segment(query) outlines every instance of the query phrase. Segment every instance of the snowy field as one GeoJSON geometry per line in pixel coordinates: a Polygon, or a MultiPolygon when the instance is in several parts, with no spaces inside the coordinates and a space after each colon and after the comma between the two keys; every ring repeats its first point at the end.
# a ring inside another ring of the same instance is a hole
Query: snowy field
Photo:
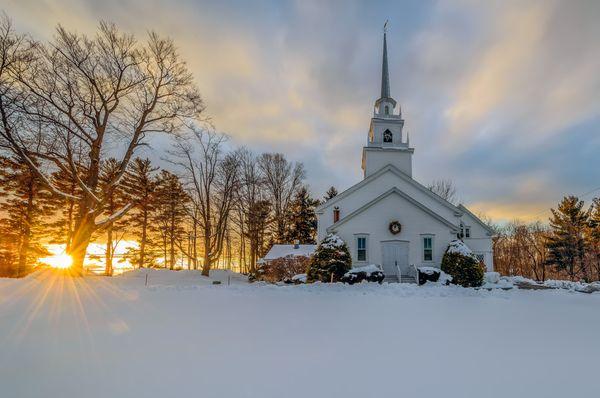
{"type": "Polygon", "coordinates": [[[224,272],[214,273],[210,279],[188,272],[151,271],[147,288],[143,271],[112,278],[92,277],[73,281],[45,271],[21,280],[0,279],[0,396],[4,398],[47,397],[55,398],[132,397],[553,397],[599,396],[597,379],[600,356],[600,293],[586,294],[559,290],[537,291],[480,291],[451,287],[388,284],[279,286],[246,283],[237,275],[229,279],[224,272]],[[212,285],[212,279],[223,280],[223,285],[212,285]]]}

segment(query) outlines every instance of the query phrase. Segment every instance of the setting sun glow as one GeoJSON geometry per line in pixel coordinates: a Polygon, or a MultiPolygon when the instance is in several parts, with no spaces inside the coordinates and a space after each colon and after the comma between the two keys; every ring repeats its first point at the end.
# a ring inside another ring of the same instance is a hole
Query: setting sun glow
{"type": "Polygon", "coordinates": [[[59,254],[55,254],[51,256],[39,259],[41,260],[39,261],[50,266],[54,268],[63,269],[69,268],[72,264],[72,259],[70,255],[63,253],[59,254]]]}

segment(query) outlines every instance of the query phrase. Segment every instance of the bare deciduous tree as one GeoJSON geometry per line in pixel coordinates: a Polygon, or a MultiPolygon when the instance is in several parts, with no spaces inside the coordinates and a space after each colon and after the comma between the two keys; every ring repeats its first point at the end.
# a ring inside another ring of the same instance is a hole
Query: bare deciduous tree
{"type": "Polygon", "coordinates": [[[527,224],[518,221],[514,221],[498,229],[497,235],[494,239],[494,266],[497,271],[507,275],[519,275],[535,279],[540,281],[544,281],[551,270],[545,265],[547,251],[546,253],[545,244],[548,228],[539,222],[527,224]]]}
{"type": "Polygon", "coordinates": [[[130,208],[129,204],[102,220],[97,220],[104,208],[107,200],[122,178],[135,151],[144,143],[148,134],[158,132],[174,134],[185,124],[197,118],[205,108],[185,63],[180,58],[173,42],[150,32],[146,43],[138,43],[133,36],[120,32],[113,24],[101,23],[97,35],[92,38],[70,32],[59,25],[54,40],[48,44],[32,43],[13,33],[8,20],[4,20],[1,27],[0,64],[5,65],[0,72],[2,87],[0,102],[3,122],[0,134],[4,145],[29,164],[36,175],[55,195],[70,197],[76,201],[77,209],[70,252],[75,272],[82,273],[86,250],[92,235],[96,229],[121,217],[130,208]],[[100,191],[99,183],[101,162],[106,155],[105,147],[108,140],[122,143],[122,151],[114,178],[100,191]],[[75,196],[61,191],[53,184],[47,171],[61,170],[76,181],[81,193],[75,196]],[[37,137],[41,137],[43,145],[37,151],[27,144],[37,137]],[[41,162],[48,164],[46,168],[36,167],[41,162]]]}
{"type": "Polygon", "coordinates": [[[276,243],[284,243],[288,218],[286,213],[293,197],[305,177],[305,172],[302,163],[290,163],[281,153],[265,153],[260,156],[258,161],[273,208],[275,227],[275,239],[276,243]]]}
{"type": "Polygon", "coordinates": [[[248,241],[249,255],[249,270],[252,271],[256,268],[256,262],[261,253],[267,228],[271,221],[270,213],[271,207],[267,200],[266,184],[259,166],[258,159],[255,155],[245,148],[236,151],[240,161],[240,188],[237,195],[236,206],[238,210],[238,227],[240,230],[240,238],[242,242],[248,241]]]}
{"type": "Polygon", "coordinates": [[[194,221],[199,227],[203,242],[203,260],[202,274],[208,276],[213,263],[218,260],[222,252],[230,215],[239,185],[238,173],[239,169],[239,161],[235,154],[225,152],[223,148],[226,136],[213,132],[195,129],[190,140],[180,140],[173,154],[178,159],[175,163],[183,169],[189,183],[190,195],[195,211],[191,212],[194,221]]]}
{"type": "Polygon", "coordinates": [[[428,189],[442,198],[451,203],[456,204],[457,199],[456,196],[456,189],[452,180],[446,179],[441,179],[439,180],[434,180],[431,184],[427,186],[428,189]]]}

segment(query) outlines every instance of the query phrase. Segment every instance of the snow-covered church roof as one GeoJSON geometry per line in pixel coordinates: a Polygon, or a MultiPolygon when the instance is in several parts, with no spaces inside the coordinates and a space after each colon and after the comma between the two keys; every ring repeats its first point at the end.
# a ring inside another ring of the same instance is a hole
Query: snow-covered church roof
{"type": "Polygon", "coordinates": [[[281,258],[298,256],[311,256],[317,248],[317,244],[300,244],[296,245],[292,244],[274,244],[269,251],[263,258],[264,261],[269,261],[281,258]]]}

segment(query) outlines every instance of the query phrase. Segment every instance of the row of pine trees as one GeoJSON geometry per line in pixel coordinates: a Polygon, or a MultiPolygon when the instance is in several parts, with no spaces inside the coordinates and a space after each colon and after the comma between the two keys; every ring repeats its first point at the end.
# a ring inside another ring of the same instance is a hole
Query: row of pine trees
{"type": "MultiPolygon", "coordinates": [[[[135,158],[122,179],[105,204],[105,215],[110,216],[132,203],[125,215],[113,221],[109,219],[96,232],[93,239],[105,245],[105,274],[113,274],[115,262],[126,260],[136,267],[186,267],[192,269],[203,268],[203,230],[193,185],[183,173],[178,174],[156,167],[149,159],[135,158]],[[124,240],[138,242],[138,247],[130,248],[125,256],[115,257],[115,248],[124,240]]],[[[223,243],[218,253],[211,253],[219,261],[212,265],[248,272],[253,270],[257,261],[273,243],[316,243],[316,222],[315,207],[321,202],[311,196],[304,180],[303,165],[290,163],[280,154],[264,154],[258,157],[244,149],[232,153],[241,159],[236,172],[241,174],[223,225],[223,243]],[[282,178],[270,184],[267,176],[276,170],[282,178]]],[[[63,244],[68,253],[72,241],[77,203],[71,199],[52,195],[25,163],[14,157],[0,157],[0,191],[3,199],[0,203],[0,266],[2,275],[18,276],[26,274],[34,268],[39,258],[47,255],[45,244],[63,244]]],[[[78,193],[78,185],[62,173],[57,172],[52,175],[53,182],[64,192],[74,196],[78,193]]],[[[118,166],[116,159],[109,158],[102,164],[101,185],[110,181],[118,166]]],[[[327,193],[325,199],[338,194],[333,186],[327,193]]]]}

